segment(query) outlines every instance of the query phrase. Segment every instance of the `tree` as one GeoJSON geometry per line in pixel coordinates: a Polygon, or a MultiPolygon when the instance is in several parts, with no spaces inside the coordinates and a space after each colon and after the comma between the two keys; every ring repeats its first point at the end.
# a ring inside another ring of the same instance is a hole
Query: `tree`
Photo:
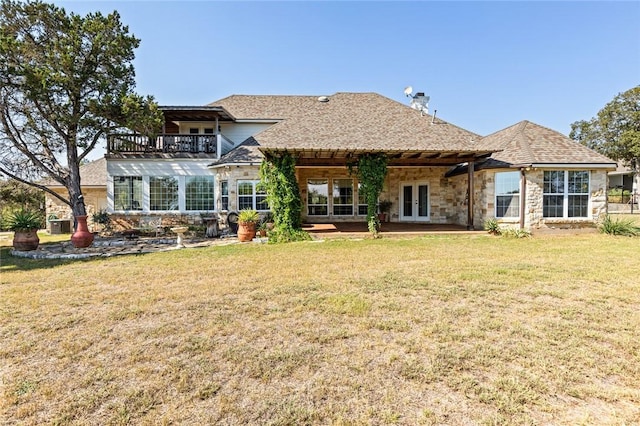
{"type": "Polygon", "coordinates": [[[598,112],[597,116],[588,121],[575,121],[571,126],[569,137],[615,160],[619,160],[637,172],[640,168],[640,86],[635,87],[617,95],[598,112]]]}
{"type": "Polygon", "coordinates": [[[133,67],[134,51],[141,41],[128,33],[128,28],[121,23],[117,11],[105,16],[99,13],[90,13],[83,17],[47,3],[0,0],[0,172],[13,179],[42,189],[70,206],[74,216],[86,215],[78,167],[108,134],[124,128],[151,135],[158,132],[163,118],[151,96],[143,97],[135,93],[135,72],[133,67]],[[66,187],[69,198],[56,194],[41,183],[46,176],[66,187]]]}
{"type": "Polygon", "coordinates": [[[26,185],[18,181],[5,179],[0,178],[0,230],[4,229],[4,223],[6,218],[12,213],[22,209],[32,211],[39,211],[44,218],[44,208],[45,198],[43,192],[31,186],[26,185]]]}

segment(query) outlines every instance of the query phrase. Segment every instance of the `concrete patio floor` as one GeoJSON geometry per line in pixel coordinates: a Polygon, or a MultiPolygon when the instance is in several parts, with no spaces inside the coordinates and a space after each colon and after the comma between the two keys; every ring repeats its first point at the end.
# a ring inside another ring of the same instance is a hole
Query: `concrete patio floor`
{"type": "MultiPolygon", "coordinates": [[[[466,226],[445,224],[405,223],[391,222],[382,223],[380,234],[385,237],[402,236],[409,236],[433,234],[486,234],[485,230],[467,230],[466,226]]],[[[318,224],[303,224],[302,229],[310,233],[313,238],[365,237],[369,235],[366,222],[335,222],[334,223],[318,224]]]]}

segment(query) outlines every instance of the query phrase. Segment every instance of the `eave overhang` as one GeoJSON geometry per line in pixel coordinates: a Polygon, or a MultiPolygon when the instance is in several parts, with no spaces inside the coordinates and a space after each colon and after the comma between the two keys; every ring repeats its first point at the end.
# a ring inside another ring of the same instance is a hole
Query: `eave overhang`
{"type": "Polygon", "coordinates": [[[235,119],[231,114],[222,107],[218,106],[160,106],[159,108],[162,112],[166,121],[178,122],[214,121],[217,119],[220,121],[234,121],[235,119]]]}
{"type": "Polygon", "coordinates": [[[285,152],[290,153],[296,160],[296,166],[305,167],[323,167],[344,166],[357,160],[360,155],[375,153],[382,153],[386,155],[388,160],[387,164],[391,167],[398,166],[450,166],[471,161],[478,161],[488,157],[495,151],[452,151],[432,150],[428,151],[414,150],[382,150],[334,149],[303,149],[281,148],[267,148],[261,147],[261,151],[265,156],[278,155],[285,152]]]}

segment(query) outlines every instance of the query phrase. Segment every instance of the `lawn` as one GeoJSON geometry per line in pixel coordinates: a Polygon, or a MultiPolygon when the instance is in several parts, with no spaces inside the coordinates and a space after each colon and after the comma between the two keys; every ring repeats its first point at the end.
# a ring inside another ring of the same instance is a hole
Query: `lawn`
{"type": "Polygon", "coordinates": [[[640,423],[640,239],[585,234],[514,239],[484,236],[431,236],[407,239],[351,240],[295,243],[283,245],[245,244],[74,262],[13,259],[3,247],[0,270],[0,417],[8,424],[266,424],[275,425],[482,424],[627,425],[640,423]]]}

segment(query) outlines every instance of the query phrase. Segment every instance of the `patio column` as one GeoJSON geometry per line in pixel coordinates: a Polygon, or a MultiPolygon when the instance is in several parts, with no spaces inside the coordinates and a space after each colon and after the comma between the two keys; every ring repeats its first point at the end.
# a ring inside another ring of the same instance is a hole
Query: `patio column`
{"type": "Polygon", "coordinates": [[[468,166],[468,211],[467,226],[467,230],[474,230],[474,212],[474,190],[473,192],[474,185],[474,174],[475,164],[473,161],[469,161],[468,166]]]}
{"type": "Polygon", "coordinates": [[[526,191],[527,187],[526,182],[526,173],[524,168],[522,168],[521,171],[520,204],[520,215],[519,219],[520,221],[519,225],[521,230],[525,228],[525,219],[526,197],[526,191]]]}

